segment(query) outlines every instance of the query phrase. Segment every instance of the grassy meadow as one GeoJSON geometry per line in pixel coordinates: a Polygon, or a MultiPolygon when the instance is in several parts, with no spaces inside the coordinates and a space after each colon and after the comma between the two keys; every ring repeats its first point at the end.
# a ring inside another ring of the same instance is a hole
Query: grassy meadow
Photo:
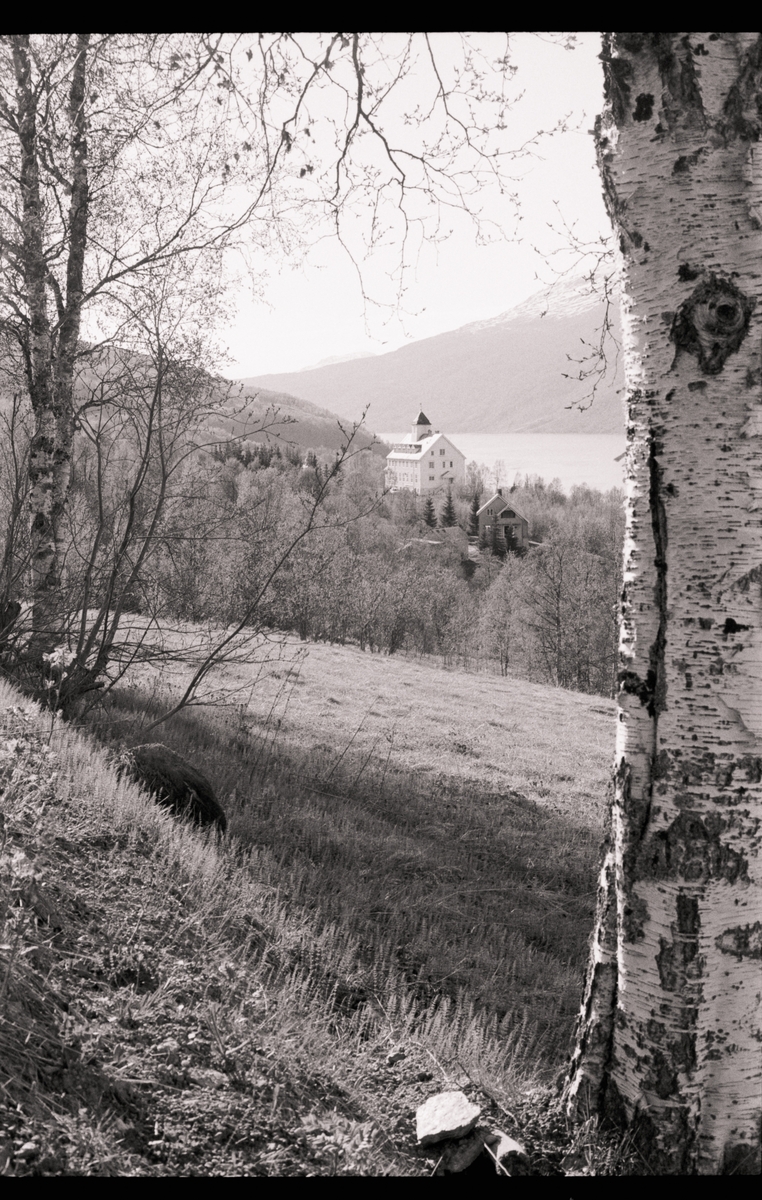
{"type": "Polygon", "coordinates": [[[236,693],[230,705],[186,710],[148,732],[184,679],[178,663],[153,680],[145,668],[91,715],[82,731],[42,713],[0,681],[0,786],[3,820],[0,856],[0,1174],[191,1175],[425,1175],[442,1172],[435,1150],[416,1147],[415,1107],[437,1091],[463,1088],[490,1119],[526,1144],[535,1174],[621,1174],[623,1146],[592,1128],[568,1131],[554,1091],[579,1005],[593,911],[596,868],[614,732],[614,705],[596,698],[414,660],[291,642],[250,666],[226,666],[223,682],[236,693]],[[221,841],[178,822],[115,773],[103,748],[162,739],[208,774],[229,815],[229,836],[221,841]]]}
{"type": "Polygon", "coordinates": [[[184,681],[179,664],[152,678],[144,668],[95,720],[104,741],[162,740],[206,771],[229,817],[231,834],[256,855],[261,879],[320,931],[339,930],[347,945],[337,980],[352,1008],[404,985],[423,1010],[446,997],[459,1013],[458,1022],[518,1048],[536,1076],[547,1080],[563,1061],[579,1003],[594,905],[595,875],[613,749],[614,707],[610,701],[515,680],[445,668],[430,661],[366,654],[355,648],[287,642],[271,662],[225,667],[209,686],[236,689],[229,707],[188,709],[147,734],[143,732],[184,681]]]}

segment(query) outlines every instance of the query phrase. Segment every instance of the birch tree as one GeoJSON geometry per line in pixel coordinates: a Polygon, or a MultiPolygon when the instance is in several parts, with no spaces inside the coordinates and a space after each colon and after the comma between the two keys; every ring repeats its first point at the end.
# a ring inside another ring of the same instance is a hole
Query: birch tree
{"type": "Polygon", "coordinates": [[[357,267],[362,293],[370,303],[367,269],[376,249],[395,246],[398,269],[377,271],[374,279],[392,280],[391,303],[399,300],[419,246],[447,236],[451,211],[469,214],[483,236],[480,195],[485,181],[497,185],[512,205],[504,163],[515,156],[506,143],[505,115],[511,71],[507,43],[500,48],[460,34],[439,45],[437,35],[311,34],[240,35],[20,34],[0,37],[0,331],[31,401],[34,423],[29,456],[30,582],[19,594],[32,602],[32,637],[26,658],[33,665],[67,638],[62,586],[74,440],[81,425],[82,379],[92,408],[99,362],[115,360],[104,348],[141,354],[145,288],[154,296],[165,272],[173,270],[172,309],[159,333],[166,346],[170,324],[175,345],[187,346],[195,339],[175,319],[187,291],[204,292],[194,332],[205,353],[194,365],[210,369],[221,357],[215,333],[225,325],[231,286],[249,284],[262,295],[265,266],[326,235],[339,240],[357,267]],[[238,276],[230,269],[233,251],[240,257],[238,276]]]}
{"type": "MultiPolygon", "coordinates": [[[[0,307],[5,367],[15,359],[35,416],[29,455],[30,558],[33,629],[30,659],[61,641],[64,613],[62,581],[73,444],[83,408],[91,408],[97,391],[106,405],[121,388],[113,379],[113,356],[102,352],[107,343],[140,353],[143,290],[163,268],[182,263],[191,286],[193,272],[206,271],[206,321],[219,317],[220,291],[213,284],[220,253],[230,239],[235,223],[218,219],[224,192],[225,131],[204,130],[204,115],[212,103],[204,86],[214,61],[213,46],[180,40],[175,46],[160,38],[22,34],[4,37],[0,45],[0,307]],[[94,379],[105,361],[110,387],[94,379]],[[195,120],[201,124],[194,139],[188,132],[195,120]]],[[[183,282],[175,279],[175,298],[183,294],[183,282]]]]}
{"type": "Polygon", "coordinates": [[[622,599],[615,795],[602,872],[588,978],[568,1084],[570,1113],[609,1113],[632,1127],[649,1170],[657,1174],[758,1174],[762,1088],[760,1015],[762,768],[762,538],[760,534],[762,405],[762,176],[758,141],[762,127],[762,37],[757,33],[617,33],[604,37],[605,107],[595,133],[604,193],[621,252],[628,428],[627,525],[622,599]]]}

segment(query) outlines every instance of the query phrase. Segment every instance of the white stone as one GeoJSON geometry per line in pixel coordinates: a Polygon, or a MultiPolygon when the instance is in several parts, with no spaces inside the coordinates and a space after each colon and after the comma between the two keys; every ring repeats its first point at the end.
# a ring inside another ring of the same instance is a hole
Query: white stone
{"type": "Polygon", "coordinates": [[[435,1094],[416,1110],[416,1127],[418,1143],[422,1146],[430,1145],[445,1139],[463,1137],[475,1127],[481,1113],[480,1108],[467,1099],[462,1091],[455,1091],[435,1094]]]}

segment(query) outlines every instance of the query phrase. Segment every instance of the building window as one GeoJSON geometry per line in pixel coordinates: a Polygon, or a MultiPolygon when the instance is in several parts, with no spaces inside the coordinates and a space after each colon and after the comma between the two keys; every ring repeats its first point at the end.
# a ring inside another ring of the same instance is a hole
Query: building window
{"type": "Polygon", "coordinates": [[[453,462],[451,460],[449,464],[450,468],[454,467],[453,466],[453,462]]]}
{"type": "Polygon", "coordinates": [[[445,449],[440,449],[440,456],[444,456],[445,454],[445,449]]]}
{"type": "Polygon", "coordinates": [[[435,477],[433,474],[431,475],[429,475],[429,481],[434,481],[435,477]]]}

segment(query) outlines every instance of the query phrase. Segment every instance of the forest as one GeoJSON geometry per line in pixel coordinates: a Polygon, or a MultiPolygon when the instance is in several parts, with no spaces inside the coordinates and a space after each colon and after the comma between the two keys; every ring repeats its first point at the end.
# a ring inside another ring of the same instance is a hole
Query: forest
{"type": "MultiPolygon", "coordinates": [[[[181,424],[137,405],[127,420],[123,407],[111,428],[84,426],[75,442],[63,578],[68,611],[61,616],[66,654],[74,652],[84,612],[138,614],[160,627],[175,621],[293,632],[303,639],[355,645],[374,653],[438,656],[447,665],[489,670],[582,691],[612,695],[615,681],[617,604],[623,525],[621,493],[577,487],[567,497],[558,482],[518,476],[511,490],[515,504],[527,518],[532,546],[522,554],[476,542],[475,509],[492,493],[486,466],[470,463],[465,484],[453,495],[426,501],[410,492],[385,492],[381,449],[308,450],[286,435],[211,440],[222,425],[207,422],[203,437],[197,418],[178,436],[181,424]]],[[[28,419],[18,405],[5,407],[0,500],[4,539],[0,593],[5,608],[22,599],[29,558],[25,461],[28,450],[28,419]]],[[[15,647],[10,629],[5,631],[6,652],[15,647]]],[[[12,626],[16,640],[24,633],[21,619],[12,626]]]]}

